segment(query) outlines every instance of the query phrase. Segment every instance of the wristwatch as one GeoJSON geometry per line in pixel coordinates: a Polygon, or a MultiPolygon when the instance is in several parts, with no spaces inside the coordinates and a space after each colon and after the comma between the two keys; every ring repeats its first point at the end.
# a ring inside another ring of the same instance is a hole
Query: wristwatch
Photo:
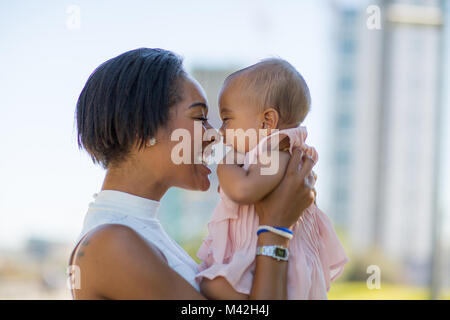
{"type": "Polygon", "coordinates": [[[281,260],[283,261],[287,261],[289,257],[289,252],[287,248],[280,246],[276,245],[273,245],[269,246],[265,246],[257,247],[257,250],[256,255],[260,255],[269,256],[279,261],[281,260]]]}

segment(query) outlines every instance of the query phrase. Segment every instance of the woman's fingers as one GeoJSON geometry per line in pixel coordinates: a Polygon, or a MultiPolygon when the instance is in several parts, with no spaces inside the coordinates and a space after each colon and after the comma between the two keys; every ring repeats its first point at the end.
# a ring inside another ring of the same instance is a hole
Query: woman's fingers
{"type": "MultiPolygon", "coordinates": [[[[314,194],[314,203],[316,203],[317,196],[317,192],[315,188],[315,186],[312,190],[314,194]]],[[[311,172],[314,179],[314,186],[317,181],[317,174],[313,171],[311,172]]]]}
{"type": "Polygon", "coordinates": [[[300,173],[300,178],[303,179],[304,179],[310,175],[313,167],[315,165],[314,161],[310,158],[309,157],[305,157],[300,173]]]}
{"type": "Polygon", "coordinates": [[[314,187],[316,175],[312,173],[312,169],[315,163],[313,158],[307,155],[304,156],[304,154],[300,148],[294,148],[293,153],[288,164],[287,173],[291,176],[295,177],[302,182],[301,184],[305,185],[311,189],[314,187]],[[302,157],[304,160],[300,172],[297,170],[302,162],[302,157]]]}
{"type": "Polygon", "coordinates": [[[315,193],[311,184],[314,184],[315,179],[311,172],[315,163],[312,159],[305,157],[303,152],[299,148],[295,148],[292,153],[286,170],[286,174],[281,183],[266,197],[255,205],[260,221],[260,223],[291,227],[299,218],[304,210],[314,203],[315,193]],[[310,177],[310,183],[307,181],[306,177],[310,177]],[[299,171],[300,164],[302,167],[299,171]]]}
{"type": "Polygon", "coordinates": [[[301,150],[298,148],[294,148],[292,152],[292,155],[289,160],[287,169],[286,170],[287,173],[294,173],[298,172],[298,169],[301,163],[302,155],[303,154],[301,150]]]}
{"type": "Polygon", "coordinates": [[[317,150],[314,147],[310,146],[306,146],[305,144],[306,151],[305,149],[305,156],[310,157],[316,164],[318,160],[318,154],[317,150]]]}

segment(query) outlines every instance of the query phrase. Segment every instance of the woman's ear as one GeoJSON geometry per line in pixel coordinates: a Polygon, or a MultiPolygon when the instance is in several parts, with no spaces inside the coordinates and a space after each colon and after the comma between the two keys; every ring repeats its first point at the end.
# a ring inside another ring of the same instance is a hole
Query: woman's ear
{"type": "Polygon", "coordinates": [[[279,120],[279,115],[277,111],[273,108],[269,108],[263,111],[263,128],[266,129],[272,130],[277,128],[279,120]]]}

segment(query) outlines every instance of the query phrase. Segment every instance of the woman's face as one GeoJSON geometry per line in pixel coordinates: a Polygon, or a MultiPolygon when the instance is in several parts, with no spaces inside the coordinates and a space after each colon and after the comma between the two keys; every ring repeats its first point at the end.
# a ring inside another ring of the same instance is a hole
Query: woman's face
{"type": "Polygon", "coordinates": [[[202,152],[213,141],[203,141],[205,131],[212,128],[207,119],[208,111],[208,106],[206,96],[202,88],[194,78],[187,77],[182,80],[182,100],[171,108],[170,119],[167,126],[162,131],[163,134],[158,134],[163,143],[167,148],[164,156],[167,160],[167,173],[170,178],[172,186],[193,190],[198,190],[205,191],[209,189],[210,183],[208,176],[211,172],[206,165],[202,164],[202,152]],[[194,132],[194,126],[197,126],[197,132],[194,132]],[[183,163],[179,164],[180,159],[183,159],[183,163]],[[198,147],[194,147],[196,142],[198,147]]]}

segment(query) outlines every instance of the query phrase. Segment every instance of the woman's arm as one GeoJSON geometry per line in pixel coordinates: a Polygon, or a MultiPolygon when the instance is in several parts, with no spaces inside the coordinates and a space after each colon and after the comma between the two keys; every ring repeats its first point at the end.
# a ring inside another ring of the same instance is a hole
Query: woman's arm
{"type": "MultiPolygon", "coordinates": [[[[126,226],[109,224],[103,225],[89,233],[80,244],[74,253],[74,259],[73,263],[79,267],[81,279],[80,289],[74,290],[74,299],[157,299],[168,300],[191,299],[205,299],[205,297],[195,289],[166,263],[164,256],[133,230],[126,226]]],[[[202,292],[210,299],[246,300],[249,296],[235,291],[225,278],[219,277],[208,282],[204,282],[202,286],[202,292]]]]}
{"type": "Polygon", "coordinates": [[[182,277],[168,265],[160,251],[134,231],[126,226],[109,224],[101,226],[89,233],[75,251],[73,264],[79,266],[81,281],[80,290],[74,290],[74,299],[202,299],[206,299],[182,277]]]}
{"type": "Polygon", "coordinates": [[[239,164],[219,164],[217,170],[220,186],[230,199],[239,204],[253,204],[259,201],[271,191],[279,184],[283,177],[290,157],[288,152],[279,151],[270,164],[265,164],[258,162],[249,166],[248,170],[244,170],[239,164]],[[263,174],[265,169],[268,169],[269,167],[276,168],[267,174],[263,174]]]}
{"type": "MultiPolygon", "coordinates": [[[[301,158],[301,153],[297,148],[289,161],[286,172],[280,185],[261,201],[255,205],[259,218],[260,224],[287,227],[291,228],[304,210],[311,205],[314,200],[314,192],[305,183],[305,179],[310,173],[314,164],[310,159],[306,159],[300,172],[298,169],[301,158]]],[[[202,291],[209,299],[231,299],[235,300],[244,299],[287,299],[287,293],[286,285],[287,281],[287,261],[278,261],[270,257],[262,256],[256,256],[255,261],[256,265],[252,288],[249,296],[235,291],[225,278],[218,277],[211,280],[207,279],[203,280],[201,286],[202,291]]],[[[280,245],[287,248],[289,247],[289,240],[273,233],[266,232],[259,235],[258,238],[257,246],[274,245],[280,245]]]]}
{"type": "MultiPolygon", "coordinates": [[[[258,270],[255,274],[252,291],[249,295],[238,292],[232,286],[225,278],[220,276],[213,279],[203,278],[200,285],[201,291],[208,299],[221,300],[236,300],[259,299],[285,299],[286,295],[284,291],[284,287],[277,284],[287,282],[287,261],[277,261],[272,258],[264,256],[256,256],[255,261],[258,270]],[[273,282],[277,282],[275,286],[269,284],[273,282]],[[268,279],[269,274],[273,279],[268,279]],[[269,290],[268,292],[264,293],[265,290],[269,290]]],[[[289,240],[281,237],[275,234],[267,233],[261,233],[258,239],[258,246],[271,245],[279,245],[288,248],[289,244],[289,240]]]]}
{"type": "MultiPolygon", "coordinates": [[[[302,159],[302,152],[297,148],[293,150],[293,154],[289,161],[284,178],[277,188],[261,201],[255,204],[255,208],[258,214],[260,224],[292,228],[299,218],[305,209],[309,207],[314,201],[314,194],[309,184],[306,183],[306,177],[310,175],[314,162],[309,158],[305,158],[302,166],[300,170],[298,169],[302,159]]],[[[250,295],[250,299],[286,299],[287,295],[287,263],[283,262],[264,256],[256,256],[256,266],[252,289],[250,295]]],[[[264,232],[258,238],[258,246],[279,244],[288,247],[288,240],[272,233],[264,232]]]]}
{"type": "Polygon", "coordinates": [[[201,293],[209,299],[216,300],[245,300],[249,299],[249,295],[237,292],[227,280],[226,278],[220,276],[213,279],[203,278],[200,284],[201,293]]]}
{"type": "MultiPolygon", "coordinates": [[[[153,246],[131,229],[125,226],[115,225],[103,225],[90,232],[76,249],[72,264],[79,266],[80,289],[74,289],[74,299],[205,299],[202,295],[174,270],[170,268],[159,250],[153,246]]],[[[255,205],[261,224],[292,227],[299,217],[302,211],[311,205],[314,199],[313,191],[305,184],[305,178],[311,171],[313,164],[311,160],[306,159],[300,173],[298,169],[301,157],[299,150],[295,150],[293,155],[289,161],[285,176],[279,186],[266,197],[255,205]]],[[[287,262],[277,260],[264,256],[257,256],[255,274],[249,299],[285,299],[287,295],[287,262]]],[[[263,233],[258,237],[258,246],[279,244],[288,247],[288,240],[275,234],[263,233]]]]}

